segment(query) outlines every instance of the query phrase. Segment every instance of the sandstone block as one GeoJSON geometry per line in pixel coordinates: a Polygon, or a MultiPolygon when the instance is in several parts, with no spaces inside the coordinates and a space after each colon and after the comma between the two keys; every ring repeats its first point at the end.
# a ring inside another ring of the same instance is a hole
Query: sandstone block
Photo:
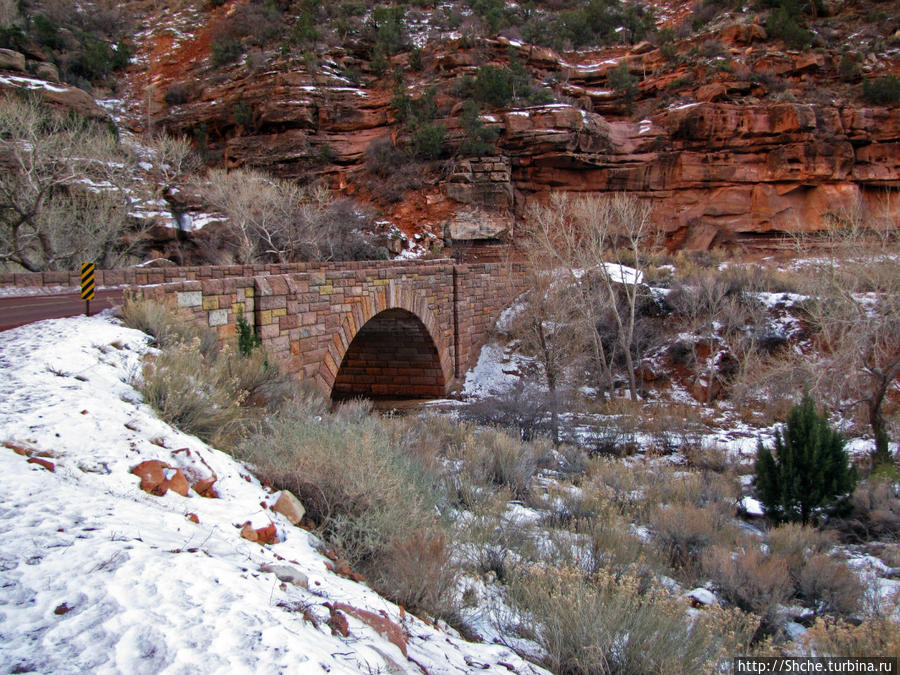
{"type": "Polygon", "coordinates": [[[214,310],[209,312],[208,322],[211,327],[227,325],[228,310],[214,310]]]}
{"type": "Polygon", "coordinates": [[[177,305],[180,307],[190,307],[201,306],[203,301],[202,292],[198,291],[192,291],[188,292],[181,292],[177,293],[177,305]]]}

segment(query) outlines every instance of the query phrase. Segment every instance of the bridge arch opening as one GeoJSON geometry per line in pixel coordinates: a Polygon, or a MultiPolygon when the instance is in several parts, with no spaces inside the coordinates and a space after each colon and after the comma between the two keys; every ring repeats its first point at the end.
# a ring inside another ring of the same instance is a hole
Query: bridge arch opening
{"type": "Polygon", "coordinates": [[[353,338],[341,362],[330,395],[334,401],[356,397],[375,399],[442,398],[446,392],[446,384],[437,347],[427,328],[415,314],[404,309],[394,308],[379,312],[366,322],[353,338]]]}

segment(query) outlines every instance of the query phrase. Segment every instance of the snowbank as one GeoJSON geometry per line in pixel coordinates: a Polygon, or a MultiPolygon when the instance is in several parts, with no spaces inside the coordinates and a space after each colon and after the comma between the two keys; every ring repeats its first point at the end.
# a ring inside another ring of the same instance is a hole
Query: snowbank
{"type": "Polygon", "coordinates": [[[0,445],[0,512],[0,580],[0,668],[7,672],[24,669],[58,673],[94,672],[315,673],[405,672],[456,673],[469,671],[543,673],[504,647],[466,642],[450,628],[436,628],[407,614],[363,585],[333,574],[316,548],[316,538],[262,505],[275,498],[230,457],[160,421],[129,383],[148,348],[145,335],[118,325],[107,313],[98,316],[47,321],[0,333],[0,445]],[[131,468],[150,458],[175,464],[188,455],[216,474],[217,499],[171,492],[160,497],[143,492],[131,468]],[[249,520],[256,525],[274,522],[282,542],[264,546],[240,537],[241,525],[249,520]]]}

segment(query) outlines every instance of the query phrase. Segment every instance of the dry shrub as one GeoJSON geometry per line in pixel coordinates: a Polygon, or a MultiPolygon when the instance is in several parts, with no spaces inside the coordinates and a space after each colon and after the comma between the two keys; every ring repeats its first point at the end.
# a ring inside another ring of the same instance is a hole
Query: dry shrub
{"type": "Polygon", "coordinates": [[[555,402],[552,396],[545,392],[525,387],[520,384],[503,395],[484,398],[469,404],[459,411],[463,419],[470,420],[482,425],[493,425],[516,431],[522,440],[530,440],[541,435],[551,435],[552,427],[549,413],[553,405],[564,407],[558,394],[555,402]]]}
{"type": "Polygon", "coordinates": [[[732,524],[728,513],[719,505],[714,504],[704,507],[700,507],[688,504],[675,504],[658,510],[651,524],[655,536],[654,540],[658,550],[668,561],[673,570],[686,580],[692,582],[698,579],[701,558],[707,549],[715,544],[729,544],[737,539],[737,528],[732,524]]]}
{"type": "Polygon", "coordinates": [[[698,405],[676,402],[666,402],[665,404],[651,403],[642,405],[639,411],[639,430],[651,434],[662,432],[666,432],[686,437],[696,436],[705,431],[704,416],[705,411],[698,405]]]}
{"type": "Polygon", "coordinates": [[[740,493],[740,486],[735,477],[723,474],[704,472],[673,472],[669,470],[656,470],[648,482],[646,496],[652,503],[663,504],[688,504],[700,507],[713,504],[719,505],[725,511],[733,511],[740,493]]]}
{"type": "Polygon", "coordinates": [[[591,486],[586,486],[580,489],[574,489],[566,485],[552,484],[540,501],[535,507],[546,510],[547,514],[544,518],[544,522],[551,527],[561,527],[570,528],[574,531],[580,531],[578,526],[597,517],[600,512],[605,512],[609,504],[597,489],[591,486]]]}
{"type": "Polygon", "coordinates": [[[770,530],[768,534],[768,543],[771,554],[784,560],[794,584],[799,584],[802,572],[808,558],[813,555],[825,553],[831,549],[836,543],[833,533],[796,523],[784,523],[770,530]]]}
{"type": "Polygon", "coordinates": [[[826,618],[818,618],[805,637],[805,645],[819,656],[864,657],[880,656],[891,657],[900,660],[900,623],[886,616],[866,618],[859,626],[842,619],[826,618]]]}
{"type": "Polygon", "coordinates": [[[884,563],[891,567],[900,567],[900,544],[896,543],[885,544],[879,555],[884,563]]]}
{"type": "Polygon", "coordinates": [[[665,592],[646,590],[645,580],[629,574],[617,575],[605,572],[587,577],[572,569],[552,570],[532,568],[520,572],[510,585],[510,599],[527,618],[518,627],[523,634],[536,640],[546,652],[546,666],[554,672],[572,674],[605,673],[637,674],[654,673],[715,672],[731,654],[746,653],[754,622],[740,612],[715,609],[697,615],[693,621],[687,621],[683,605],[665,592]]]}
{"type": "Polygon", "coordinates": [[[471,517],[461,522],[460,537],[464,544],[459,552],[468,567],[474,569],[480,574],[489,574],[502,583],[508,583],[512,577],[515,567],[525,561],[534,561],[540,558],[539,538],[531,526],[525,525],[510,521],[504,517],[510,495],[508,491],[502,490],[480,504],[471,513],[471,517]]]}
{"type": "Polygon", "coordinates": [[[305,405],[298,404],[293,411],[284,410],[242,441],[235,455],[251,465],[257,476],[277,487],[291,490],[303,501],[309,517],[318,525],[323,536],[355,567],[370,577],[377,591],[407,603],[414,610],[446,616],[451,609],[444,592],[453,576],[448,547],[436,511],[440,502],[439,477],[429,474],[422,465],[394,444],[388,422],[369,415],[369,404],[349,401],[332,413],[324,412],[325,402],[310,398],[305,405]],[[422,589],[420,575],[443,579],[441,588],[422,589]],[[418,565],[422,566],[417,575],[409,572],[418,565]]]}
{"type": "Polygon", "coordinates": [[[609,458],[596,458],[589,463],[587,472],[589,476],[591,486],[603,493],[605,499],[615,505],[618,513],[627,514],[638,519],[643,519],[649,516],[655,505],[650,503],[645,499],[644,490],[646,483],[646,472],[641,468],[613,460],[609,458]]]}
{"type": "Polygon", "coordinates": [[[823,553],[811,555],[801,571],[798,588],[799,595],[810,602],[822,605],[824,610],[845,615],[853,615],[860,609],[865,589],[862,582],[845,563],[834,559],[823,553]]]}
{"type": "Polygon", "coordinates": [[[550,443],[540,439],[524,443],[501,430],[483,429],[475,436],[474,442],[466,448],[464,457],[466,478],[475,484],[484,484],[509,488],[516,499],[523,499],[528,496],[532,479],[542,461],[550,456],[550,443]]]}
{"type": "Polygon", "coordinates": [[[585,534],[587,541],[584,562],[579,567],[589,573],[597,573],[602,569],[619,570],[630,568],[635,570],[654,569],[660,568],[662,564],[655,549],[649,544],[635,534],[630,524],[620,515],[615,510],[611,504],[605,504],[597,512],[594,518],[579,524],[577,529],[585,534]]]}
{"type": "Polygon", "coordinates": [[[148,359],[141,375],[134,383],[146,402],[154,408],[162,419],[185,432],[192,434],[225,450],[229,450],[244,430],[258,421],[263,411],[274,412],[298,394],[293,378],[282,373],[263,350],[257,349],[243,357],[231,344],[217,350],[216,335],[182,320],[173,312],[153,301],[128,299],[119,312],[125,324],[150,333],[162,350],[148,359]]]}
{"type": "Polygon", "coordinates": [[[389,589],[390,596],[393,601],[414,611],[423,611],[448,619],[456,619],[456,609],[452,598],[455,586],[456,570],[450,563],[450,543],[445,532],[422,527],[408,536],[395,539],[389,547],[385,556],[379,557],[377,562],[370,570],[370,579],[376,588],[389,589]]]}
{"type": "Polygon", "coordinates": [[[171,309],[156,301],[143,299],[127,294],[125,300],[117,310],[117,316],[127,326],[141,331],[151,336],[155,346],[162,348],[177,342],[189,341],[199,337],[199,351],[204,355],[209,354],[214,348],[216,337],[212,331],[204,330],[180,317],[171,309]]]}
{"type": "Polygon", "coordinates": [[[900,488],[897,483],[886,480],[870,480],[858,486],[852,497],[853,513],[842,525],[864,541],[882,537],[897,537],[900,533],[900,488]]]}
{"type": "Polygon", "coordinates": [[[146,363],[142,375],[135,383],[145,402],[156,410],[160,418],[186,433],[193,434],[214,445],[223,447],[232,442],[241,429],[246,416],[241,406],[242,394],[221,367],[215,367],[218,360],[211,362],[203,360],[199,353],[199,342],[195,341],[175,343],[165,349],[146,363]]]}
{"type": "Polygon", "coordinates": [[[702,442],[681,449],[689,467],[702,471],[722,474],[727,473],[732,467],[732,461],[728,458],[727,450],[716,443],[702,442]]]}
{"type": "Polygon", "coordinates": [[[776,606],[790,598],[793,593],[793,586],[786,562],[778,556],[767,556],[751,545],[734,554],[725,548],[716,546],[709,550],[703,557],[702,565],[704,573],[712,579],[724,599],[745,611],[752,612],[768,620],[776,606]]]}

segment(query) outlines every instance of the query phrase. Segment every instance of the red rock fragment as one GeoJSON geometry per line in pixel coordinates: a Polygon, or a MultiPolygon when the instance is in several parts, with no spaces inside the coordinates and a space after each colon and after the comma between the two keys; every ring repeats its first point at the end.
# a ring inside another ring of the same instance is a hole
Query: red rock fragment
{"type": "Polygon", "coordinates": [[[327,569],[341,576],[352,580],[358,582],[364,581],[364,577],[352,570],[349,564],[346,560],[341,559],[334,562],[326,562],[325,564],[327,569]]]}
{"type": "Polygon", "coordinates": [[[151,494],[162,496],[170,489],[186,497],[188,496],[189,485],[181,469],[174,469],[160,460],[148,460],[139,464],[132,469],[131,473],[141,478],[141,489],[151,494]]]}
{"type": "Polygon", "coordinates": [[[385,613],[379,614],[366,610],[359,609],[344,603],[335,603],[335,610],[340,610],[370,626],[380,635],[399,648],[405,657],[407,654],[407,646],[408,640],[406,634],[400,626],[387,617],[385,613]]]}
{"type": "Polygon", "coordinates": [[[274,522],[263,528],[254,529],[249,521],[243,524],[240,535],[250,541],[258,543],[262,545],[269,545],[279,543],[277,535],[277,529],[274,522]]]}
{"type": "Polygon", "coordinates": [[[292,525],[297,525],[303,520],[305,513],[305,509],[300,501],[289,491],[283,490],[280,494],[272,509],[286,517],[292,525]]]}
{"type": "Polygon", "coordinates": [[[331,629],[333,635],[340,635],[346,638],[349,636],[349,625],[346,616],[329,603],[324,604],[329,609],[330,617],[327,623],[331,629]]]}
{"type": "Polygon", "coordinates": [[[3,445],[5,447],[13,450],[17,454],[24,456],[28,456],[30,451],[29,449],[23,446],[10,442],[4,442],[3,445]]]}
{"type": "Polygon", "coordinates": [[[209,478],[203,479],[193,482],[192,489],[201,496],[207,498],[220,498],[214,486],[214,484],[218,477],[214,474],[209,478]]]}
{"type": "Polygon", "coordinates": [[[27,460],[29,464],[30,463],[39,465],[51,472],[55,472],[55,467],[54,463],[48,460],[35,457],[31,457],[27,460]]]}

